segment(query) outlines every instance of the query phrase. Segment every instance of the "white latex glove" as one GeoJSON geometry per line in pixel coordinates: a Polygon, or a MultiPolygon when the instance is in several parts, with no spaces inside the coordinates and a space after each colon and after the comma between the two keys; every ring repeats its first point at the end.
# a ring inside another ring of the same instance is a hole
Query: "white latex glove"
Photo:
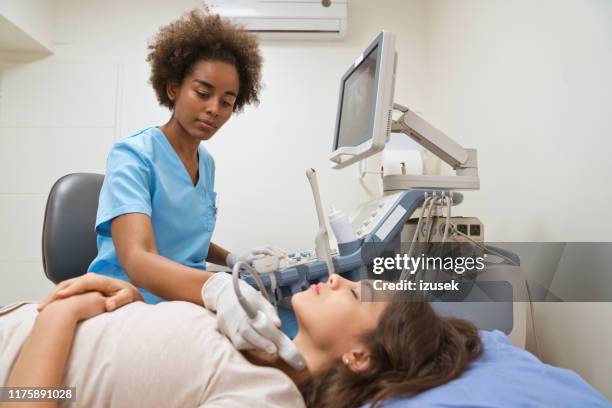
{"type": "MultiPolygon", "coordinates": [[[[269,340],[263,337],[250,325],[248,317],[237,300],[233,287],[231,275],[223,272],[218,272],[208,279],[204,285],[201,293],[204,305],[208,310],[216,312],[219,330],[233,343],[237,350],[257,349],[265,351],[271,354],[277,352],[277,346],[269,340]]],[[[263,295],[240,278],[239,285],[243,296],[255,309],[263,311],[279,328],[281,323],[274,307],[265,299],[263,295]]]]}
{"type": "Polygon", "coordinates": [[[269,256],[277,256],[278,258],[282,258],[286,256],[286,251],[283,250],[277,247],[271,246],[263,246],[255,247],[245,254],[239,255],[233,253],[229,253],[226,258],[226,263],[229,268],[233,268],[235,264],[241,261],[244,261],[252,265],[253,260],[258,257],[269,256]]]}

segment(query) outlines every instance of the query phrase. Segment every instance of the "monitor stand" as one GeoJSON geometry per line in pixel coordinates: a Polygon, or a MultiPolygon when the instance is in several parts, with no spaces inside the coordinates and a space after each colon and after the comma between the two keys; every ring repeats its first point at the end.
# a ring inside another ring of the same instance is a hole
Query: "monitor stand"
{"type": "Polygon", "coordinates": [[[383,191],[407,190],[415,188],[447,189],[452,190],[478,190],[480,186],[477,161],[477,149],[465,149],[429,123],[406,107],[395,103],[393,109],[402,112],[401,116],[392,122],[391,133],[403,133],[408,136],[451,166],[456,172],[456,176],[430,175],[411,175],[407,174],[383,176],[383,191]]]}

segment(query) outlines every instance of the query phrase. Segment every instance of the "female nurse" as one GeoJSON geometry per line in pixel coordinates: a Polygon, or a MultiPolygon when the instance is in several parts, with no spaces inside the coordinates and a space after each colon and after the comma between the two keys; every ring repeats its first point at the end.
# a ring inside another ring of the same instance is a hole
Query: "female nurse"
{"type": "MultiPolygon", "coordinates": [[[[261,348],[274,352],[275,347],[257,334],[248,324],[241,308],[230,300],[229,275],[206,272],[206,262],[230,266],[241,260],[251,261],[257,254],[272,254],[273,248],[259,248],[241,256],[232,253],[211,241],[216,219],[215,166],[213,158],[201,142],[211,139],[234,113],[241,111],[245,105],[259,102],[261,58],[256,37],[227,21],[206,11],[194,10],[161,29],[149,46],[150,52],[147,58],[152,70],[150,80],[160,104],[171,110],[171,117],[163,126],[147,128],[117,142],[109,153],[105,178],[100,194],[96,223],[98,254],[89,267],[89,271],[131,282],[138,288],[145,302],[156,303],[167,299],[188,301],[215,309],[219,303],[225,305],[224,310],[217,310],[220,327],[238,348],[261,348]],[[207,285],[208,299],[203,299],[202,286],[210,279],[207,285]]],[[[244,283],[253,300],[278,321],[273,308],[256,292],[244,283]]]]}

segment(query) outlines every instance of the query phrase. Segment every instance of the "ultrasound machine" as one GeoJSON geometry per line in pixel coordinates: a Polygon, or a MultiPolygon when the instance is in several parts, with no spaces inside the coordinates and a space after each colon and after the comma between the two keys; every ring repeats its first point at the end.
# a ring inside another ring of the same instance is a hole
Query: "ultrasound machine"
{"type": "MultiPolygon", "coordinates": [[[[309,248],[289,254],[278,262],[273,269],[261,274],[261,279],[273,301],[278,304],[284,331],[290,336],[295,335],[296,327],[288,301],[292,295],[307,289],[310,285],[326,281],[331,272],[355,281],[373,277],[368,273],[375,258],[401,252],[416,255],[415,248],[422,248],[425,243],[460,243],[472,245],[487,255],[486,268],[478,274],[478,283],[459,299],[436,299],[432,304],[438,312],[471,320],[482,330],[498,329],[506,333],[517,346],[524,346],[526,330],[526,308],[524,303],[512,301],[523,297],[516,294],[525,290],[518,257],[513,253],[484,244],[484,225],[475,217],[452,216],[451,209],[464,201],[460,190],[478,190],[480,186],[476,149],[464,148],[411,110],[394,102],[397,57],[394,34],[383,30],[357,58],[341,79],[336,125],[330,162],[333,169],[342,169],[383,151],[391,133],[403,133],[453,167],[454,175],[395,174],[382,176],[383,194],[374,200],[357,205],[349,222],[355,238],[348,242],[330,239],[327,217],[321,203],[316,171],[310,168],[306,172],[313,194],[319,226],[313,249],[309,248]],[[487,284],[498,285],[496,294],[504,292],[503,299],[487,299],[487,284]]],[[[257,288],[256,278],[247,271],[241,271],[241,278],[257,288]]]]}

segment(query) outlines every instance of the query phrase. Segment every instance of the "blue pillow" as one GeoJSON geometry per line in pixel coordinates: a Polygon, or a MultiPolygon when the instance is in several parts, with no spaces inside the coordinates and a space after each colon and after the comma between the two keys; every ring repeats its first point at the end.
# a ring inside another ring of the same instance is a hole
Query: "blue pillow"
{"type": "Polygon", "coordinates": [[[517,347],[512,346],[508,338],[500,331],[481,331],[480,335],[484,346],[484,354],[469,366],[468,370],[457,379],[439,387],[424,392],[412,397],[390,401],[384,404],[384,408],[435,407],[457,407],[468,408],[503,407],[612,407],[611,403],[573,371],[552,366],[543,363],[530,353],[517,347]]]}

